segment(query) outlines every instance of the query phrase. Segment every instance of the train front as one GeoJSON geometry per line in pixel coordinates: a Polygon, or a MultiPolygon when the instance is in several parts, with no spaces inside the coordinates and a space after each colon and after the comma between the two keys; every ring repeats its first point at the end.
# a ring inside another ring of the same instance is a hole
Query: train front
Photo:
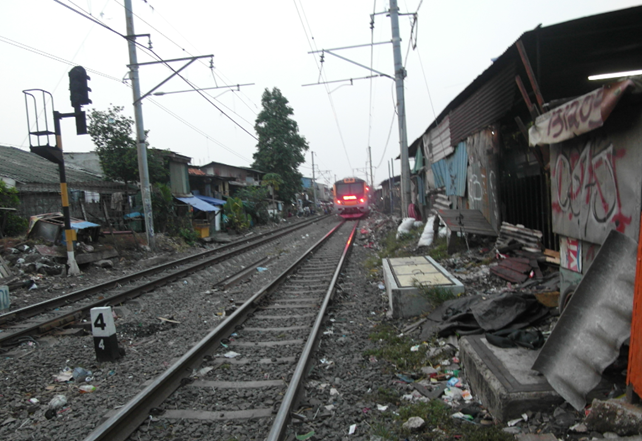
{"type": "Polygon", "coordinates": [[[338,215],[346,219],[355,218],[360,218],[369,213],[369,189],[365,181],[358,178],[347,178],[340,181],[336,182],[334,186],[334,206],[338,215]]]}

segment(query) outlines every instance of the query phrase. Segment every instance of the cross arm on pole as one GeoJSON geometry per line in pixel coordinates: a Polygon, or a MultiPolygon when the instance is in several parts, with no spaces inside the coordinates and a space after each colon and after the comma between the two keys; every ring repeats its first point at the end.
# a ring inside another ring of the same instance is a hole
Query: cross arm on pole
{"type": "Polygon", "coordinates": [[[391,79],[395,78],[389,75],[378,71],[362,64],[351,60],[347,58],[334,53],[330,50],[324,50],[323,52],[334,56],[338,58],[368,70],[379,75],[379,76],[383,76],[391,79]]]}

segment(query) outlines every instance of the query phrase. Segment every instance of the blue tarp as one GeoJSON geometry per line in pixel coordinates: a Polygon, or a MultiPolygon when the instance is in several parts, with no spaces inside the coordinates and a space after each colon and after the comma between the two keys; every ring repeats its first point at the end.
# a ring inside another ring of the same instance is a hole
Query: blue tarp
{"type": "Polygon", "coordinates": [[[219,199],[211,197],[205,196],[199,194],[195,194],[194,196],[204,201],[214,205],[223,205],[227,202],[226,201],[219,199]]]}
{"type": "Polygon", "coordinates": [[[76,222],[72,221],[70,225],[72,229],[76,230],[80,230],[88,228],[100,228],[100,225],[86,221],[78,221],[76,222]]]}
{"type": "Polygon", "coordinates": [[[177,197],[177,199],[201,211],[209,212],[213,211],[216,212],[220,210],[220,208],[215,206],[196,197],[191,197],[183,198],[177,197]]]}
{"type": "Polygon", "coordinates": [[[466,142],[460,142],[457,146],[454,153],[448,157],[436,162],[432,164],[432,168],[436,187],[445,187],[445,193],[449,196],[454,195],[464,197],[466,188],[467,176],[467,166],[468,160],[466,142]]]}

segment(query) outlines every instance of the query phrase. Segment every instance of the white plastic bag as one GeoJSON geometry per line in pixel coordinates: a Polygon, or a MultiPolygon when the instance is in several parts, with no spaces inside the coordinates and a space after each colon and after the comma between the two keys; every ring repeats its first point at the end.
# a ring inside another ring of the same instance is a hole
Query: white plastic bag
{"type": "Polygon", "coordinates": [[[397,231],[396,238],[399,239],[402,234],[409,234],[412,228],[415,221],[415,219],[413,218],[404,218],[400,225],[399,226],[397,231]]]}
{"type": "Polygon", "coordinates": [[[434,231],[433,226],[434,228],[435,215],[429,217],[424,228],[424,230],[418,242],[418,246],[429,246],[432,244],[434,236],[434,231]]]}

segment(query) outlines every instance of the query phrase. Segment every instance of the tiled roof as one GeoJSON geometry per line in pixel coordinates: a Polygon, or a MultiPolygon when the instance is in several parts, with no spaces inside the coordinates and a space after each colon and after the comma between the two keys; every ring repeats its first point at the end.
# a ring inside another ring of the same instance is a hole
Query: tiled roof
{"type": "Polygon", "coordinates": [[[196,168],[189,167],[188,170],[189,175],[200,176],[206,176],[206,173],[200,169],[196,168]]]}
{"type": "MultiPolygon", "coordinates": [[[[28,184],[32,183],[39,184],[59,184],[59,178],[58,165],[28,151],[12,147],[0,146],[0,177],[6,177],[21,183],[28,184]]],[[[104,182],[101,176],[88,172],[78,168],[69,166],[65,168],[66,174],[66,179],[68,183],[93,183],[104,182]]]]}

